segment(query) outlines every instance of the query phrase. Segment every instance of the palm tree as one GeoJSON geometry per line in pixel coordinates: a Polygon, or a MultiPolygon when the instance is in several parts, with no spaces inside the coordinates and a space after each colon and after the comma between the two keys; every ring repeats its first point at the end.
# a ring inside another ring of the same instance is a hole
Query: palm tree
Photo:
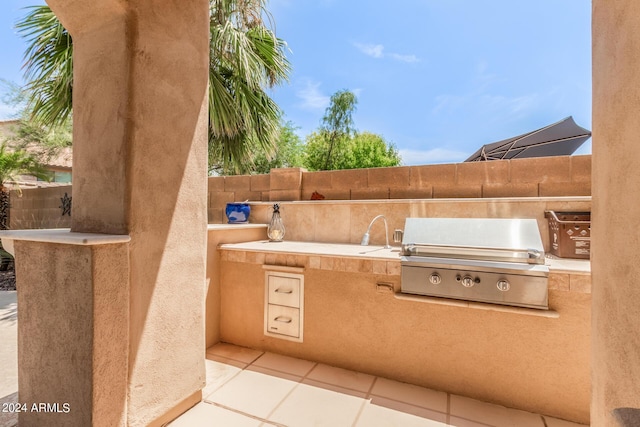
{"type": "Polygon", "coordinates": [[[210,24],[209,123],[209,147],[210,165],[218,164],[224,172],[246,172],[255,149],[272,154],[276,147],[279,136],[281,110],[263,89],[285,82],[290,71],[290,65],[285,55],[286,43],[275,36],[263,19],[271,19],[264,0],[210,0],[210,24]]]}
{"type": "Polygon", "coordinates": [[[8,218],[10,194],[7,183],[12,181],[14,182],[18,181],[20,175],[31,175],[44,180],[49,180],[50,176],[49,172],[45,170],[43,166],[39,164],[35,158],[24,150],[12,150],[8,148],[6,143],[0,143],[0,230],[6,230],[8,227],[8,218]]]}
{"type": "MultiPolygon", "coordinates": [[[[252,154],[255,148],[271,154],[275,149],[278,138],[281,110],[264,90],[286,81],[290,70],[290,64],[286,57],[286,43],[276,37],[272,28],[272,18],[266,8],[266,0],[210,0],[210,33],[209,114],[209,165],[228,173],[246,172],[252,163],[252,154]]],[[[31,119],[45,126],[60,126],[71,116],[73,83],[72,62],[73,40],[48,6],[32,6],[30,12],[15,26],[29,44],[25,54],[25,71],[31,119]]]]}

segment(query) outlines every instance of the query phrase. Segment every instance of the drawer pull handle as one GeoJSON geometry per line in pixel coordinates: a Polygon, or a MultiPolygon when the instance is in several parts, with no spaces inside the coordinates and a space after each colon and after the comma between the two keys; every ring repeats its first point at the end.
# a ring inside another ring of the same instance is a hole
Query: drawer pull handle
{"type": "Polygon", "coordinates": [[[274,321],[286,323],[290,323],[292,322],[292,318],[283,316],[279,316],[275,318],[274,321]]]}
{"type": "Polygon", "coordinates": [[[293,290],[280,290],[280,288],[279,288],[274,291],[275,293],[292,294],[293,292],[293,290]]]}

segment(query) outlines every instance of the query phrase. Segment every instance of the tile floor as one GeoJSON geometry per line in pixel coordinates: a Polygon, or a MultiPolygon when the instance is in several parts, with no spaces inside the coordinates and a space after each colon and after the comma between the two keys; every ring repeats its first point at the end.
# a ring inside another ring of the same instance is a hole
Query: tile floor
{"type": "Polygon", "coordinates": [[[203,391],[203,401],[171,423],[169,427],[252,426],[325,426],[406,427],[431,426],[484,427],[488,426],[541,427],[580,427],[581,425],[549,417],[495,405],[471,399],[374,376],[271,353],[221,343],[207,349],[207,384],[203,391]]]}

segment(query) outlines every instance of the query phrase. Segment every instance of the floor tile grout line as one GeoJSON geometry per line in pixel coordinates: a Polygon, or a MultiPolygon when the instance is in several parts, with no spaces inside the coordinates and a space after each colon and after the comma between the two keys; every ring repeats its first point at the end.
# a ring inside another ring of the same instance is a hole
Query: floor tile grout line
{"type": "MultiPolygon", "coordinates": [[[[365,397],[352,396],[365,400],[359,411],[354,424],[358,421],[360,415],[364,408],[364,404],[366,404],[367,400],[371,400],[372,396],[386,399],[418,409],[422,409],[445,415],[449,415],[448,414],[432,408],[417,405],[404,401],[395,399],[385,396],[378,395],[371,393],[376,382],[379,377],[375,376],[367,392],[365,392],[365,397]]],[[[315,388],[316,386],[302,382],[306,379],[322,384],[332,386],[359,393],[363,393],[362,391],[343,386],[314,379],[307,378],[307,375],[313,371],[313,367],[309,372],[309,373],[300,379],[295,386],[272,411],[268,416],[266,420],[271,421],[269,418],[281,405],[289,396],[301,384],[307,385],[315,388]]],[[[288,374],[293,376],[293,374],[269,368],[262,368],[266,369],[270,369],[276,372],[288,374]]],[[[333,390],[328,390],[334,392],[341,393],[333,390]]],[[[399,412],[408,413],[403,411],[397,410],[399,412]]],[[[426,417],[420,417],[427,419],[426,417]]]]}
{"type": "MultiPolygon", "coordinates": [[[[315,364],[303,378],[303,381],[308,379],[308,380],[316,382],[323,384],[337,387],[351,391],[359,393],[368,393],[357,389],[345,386],[338,384],[334,384],[329,382],[311,378],[307,377],[321,364],[318,362],[313,362],[315,364]]],[[[357,371],[350,371],[353,372],[360,373],[357,371]]],[[[329,365],[325,365],[325,366],[333,367],[329,365]]],[[[378,377],[372,376],[376,379],[378,377]]],[[[368,389],[371,390],[372,386],[368,389]]],[[[341,367],[337,369],[342,369],[341,367]]]]}
{"type": "Polygon", "coordinates": [[[374,378],[367,392],[366,393],[362,403],[354,421],[352,425],[352,427],[356,427],[359,420],[364,410],[365,406],[367,402],[371,402],[370,396],[374,386],[377,381],[378,377],[374,375],[374,378]]]}
{"type": "MultiPolygon", "coordinates": [[[[274,408],[268,413],[264,422],[272,422],[280,426],[287,427],[283,425],[269,419],[293,392],[293,391],[297,389],[300,384],[301,384],[302,378],[298,381],[297,381],[293,388],[282,398],[280,402],[278,402],[274,408]]],[[[254,366],[253,363],[257,360],[263,355],[267,352],[262,352],[259,356],[254,359],[253,362],[243,369],[244,370],[250,366],[254,366]]],[[[281,371],[274,370],[273,371],[279,372],[281,371]]],[[[274,377],[268,374],[264,374],[267,375],[274,377]]],[[[270,368],[265,368],[268,369],[270,368]]],[[[292,380],[287,380],[290,381],[292,380]]]]}
{"type": "Polygon", "coordinates": [[[379,378],[378,376],[374,376],[374,378],[366,394],[366,398],[370,398],[371,395],[374,387],[377,382],[379,378]]]}
{"type": "MultiPolygon", "coordinates": [[[[231,358],[226,356],[224,356],[217,354],[212,353],[209,355],[210,354],[205,355],[205,359],[208,360],[217,361],[213,359],[209,359],[208,357],[214,357],[232,362],[238,363],[244,365],[243,369],[250,365],[250,364],[245,361],[240,360],[231,358]]],[[[219,362],[221,363],[225,363],[226,362],[219,362]]],[[[228,364],[230,365],[230,363],[226,363],[228,364]]]]}
{"type": "MultiPolygon", "coordinates": [[[[231,357],[219,354],[213,351],[209,352],[213,355],[238,362],[246,364],[247,366],[252,364],[253,363],[259,358],[266,353],[266,352],[258,350],[251,349],[249,349],[260,353],[259,355],[254,358],[249,362],[248,362],[231,357]]],[[[220,343],[226,344],[232,346],[242,348],[246,348],[244,347],[238,346],[234,344],[227,343],[223,343],[222,340],[220,343]]],[[[214,346],[218,344],[214,344],[214,345],[205,350],[205,357],[211,348],[216,347],[214,346]]]]}
{"type": "MultiPolygon", "coordinates": [[[[296,384],[283,398],[272,410],[267,416],[266,422],[271,422],[275,423],[279,425],[276,421],[271,420],[270,418],[281,406],[300,385],[302,385],[304,380],[307,379],[318,382],[324,384],[335,386],[337,385],[311,379],[308,378],[308,375],[320,364],[316,362],[311,362],[315,364],[311,368],[296,384]]],[[[358,413],[355,418],[352,426],[355,426],[360,415],[363,410],[367,400],[366,398],[359,398],[363,400],[362,401],[358,413]]],[[[345,389],[360,392],[357,390],[353,390],[346,387],[337,386],[345,389]]],[[[274,371],[289,374],[289,373],[276,370],[272,369],[274,371]]],[[[312,387],[316,387],[308,384],[303,384],[312,387]]],[[[369,389],[370,390],[372,389],[373,383],[369,389]]],[[[328,390],[332,392],[339,393],[331,390],[328,390]]],[[[269,367],[264,369],[270,369],[269,367]]],[[[375,378],[373,382],[375,382],[375,378]]]]}
{"type": "MultiPolygon", "coordinates": [[[[203,402],[209,396],[216,392],[229,383],[241,373],[244,369],[240,370],[230,377],[220,385],[217,387],[207,395],[207,397],[203,396],[202,398],[203,402]]],[[[231,366],[233,365],[229,365],[227,366],[231,366]]],[[[206,387],[206,383],[205,381],[205,385],[206,387]]],[[[206,377],[205,380],[206,382],[206,377]]]]}
{"type": "MultiPolygon", "coordinates": [[[[307,380],[322,384],[339,388],[358,393],[365,394],[366,396],[366,392],[356,389],[342,385],[335,384],[328,382],[315,379],[311,378],[303,378],[303,380],[307,380]]],[[[306,383],[305,383],[307,385],[311,385],[306,383]]]]}
{"type": "MultiPolygon", "coordinates": [[[[254,362],[246,367],[253,366],[259,368],[270,370],[276,372],[285,374],[297,377],[299,377],[302,379],[306,379],[306,377],[317,364],[318,363],[314,362],[308,361],[314,364],[313,365],[312,367],[306,374],[302,375],[297,374],[293,373],[283,370],[265,366],[257,365],[254,362]]],[[[303,359],[297,359],[300,360],[305,360],[303,359]]]]}
{"type": "MultiPolygon", "coordinates": [[[[487,424],[483,422],[476,420],[468,418],[461,416],[455,416],[455,417],[463,420],[472,422],[476,424],[478,424],[484,427],[498,427],[498,426],[491,424],[487,424]]],[[[447,423],[450,424],[450,421],[447,423]]]]}
{"type": "MultiPolygon", "coordinates": [[[[282,399],[267,415],[267,420],[265,421],[271,422],[270,418],[280,407],[299,386],[306,377],[318,364],[312,361],[313,365],[309,371],[304,376],[300,377],[297,375],[294,376],[301,378],[296,384],[282,399]]],[[[266,368],[264,369],[270,369],[273,371],[278,372],[289,375],[294,375],[287,372],[280,371],[276,369],[266,368]]],[[[283,425],[276,422],[276,421],[272,421],[279,425],[283,425]]],[[[299,360],[304,360],[303,358],[299,360]]]]}
{"type": "MultiPolygon", "coordinates": [[[[360,390],[320,380],[309,378],[309,375],[319,366],[319,362],[308,361],[314,364],[305,375],[301,376],[282,370],[259,366],[253,364],[262,356],[267,353],[263,351],[250,362],[240,360],[214,353],[211,355],[246,365],[243,368],[207,395],[209,396],[222,388],[250,366],[254,366],[293,376],[300,378],[295,385],[274,408],[268,415],[266,419],[261,418],[230,408],[225,407],[217,403],[203,399],[208,404],[212,404],[219,407],[233,411],[266,423],[274,423],[279,426],[283,425],[269,419],[269,418],[299,386],[305,380],[310,380],[322,384],[342,388],[346,390],[360,393],[364,393],[360,390]]],[[[424,409],[439,413],[441,412],[431,408],[417,405],[400,400],[371,393],[373,388],[379,377],[375,376],[366,393],[358,413],[352,425],[355,426],[360,417],[366,403],[372,396],[379,397],[420,409],[424,409]]],[[[451,412],[451,394],[446,392],[447,396],[446,423],[450,424],[452,415],[451,412]]],[[[455,417],[490,427],[492,425],[461,416],[455,417]]],[[[539,415],[544,426],[547,427],[546,420],[542,414],[536,414],[539,415]]],[[[304,384],[311,386],[310,384],[304,384]]]]}
{"type": "Polygon", "coordinates": [[[314,364],[310,370],[303,376],[303,380],[306,379],[308,379],[308,376],[316,369],[319,364],[318,362],[313,362],[314,364]]]}
{"type": "Polygon", "coordinates": [[[413,403],[410,403],[404,400],[399,400],[394,398],[373,393],[371,393],[369,397],[371,398],[376,397],[386,399],[394,402],[399,403],[416,408],[430,411],[435,412],[442,414],[448,415],[449,408],[448,403],[449,403],[447,400],[447,407],[444,412],[440,411],[440,410],[429,407],[417,405],[413,403]]]}
{"type": "MultiPolygon", "coordinates": [[[[266,421],[273,422],[268,418],[272,416],[290,396],[299,386],[302,382],[299,382],[295,384],[295,385],[281,400],[271,411],[267,414],[266,421]]],[[[277,423],[276,421],[272,421],[275,423],[277,423]]],[[[278,425],[280,425],[279,422],[278,425]]]]}
{"type": "MultiPolygon", "coordinates": [[[[211,404],[222,409],[242,415],[255,420],[260,421],[263,423],[268,422],[266,423],[274,424],[270,420],[250,414],[244,412],[233,408],[228,406],[213,402],[207,402],[207,404],[211,404]]],[[[278,426],[287,427],[283,425],[278,423],[274,423],[278,426]]]]}
{"type": "Polygon", "coordinates": [[[356,427],[361,415],[362,415],[363,412],[366,404],[367,404],[368,400],[367,398],[364,398],[362,402],[354,420],[352,424],[352,427],[356,427]]]}
{"type": "MultiPolygon", "coordinates": [[[[304,380],[308,380],[325,385],[332,386],[358,393],[364,393],[365,395],[364,399],[370,399],[373,397],[379,397],[410,406],[419,409],[424,409],[442,414],[444,413],[431,407],[421,406],[391,397],[380,395],[373,393],[373,389],[377,380],[381,377],[373,376],[374,379],[366,392],[339,384],[336,384],[325,381],[309,378],[308,375],[320,364],[316,362],[311,362],[315,364],[297,383],[313,386],[313,385],[305,383],[304,380]]],[[[298,376],[288,372],[271,368],[262,367],[257,365],[251,365],[258,367],[293,376],[298,376]]],[[[448,415],[449,407],[449,397],[447,392],[447,407],[445,415],[448,415]]]]}

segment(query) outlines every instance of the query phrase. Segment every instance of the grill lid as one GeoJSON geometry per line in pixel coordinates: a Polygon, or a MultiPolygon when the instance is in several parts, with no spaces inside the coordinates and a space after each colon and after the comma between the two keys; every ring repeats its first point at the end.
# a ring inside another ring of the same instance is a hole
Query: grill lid
{"type": "Polygon", "coordinates": [[[488,260],[506,262],[514,262],[534,264],[544,264],[544,251],[536,219],[456,218],[406,218],[402,247],[403,256],[422,256],[448,258],[488,260]]]}

